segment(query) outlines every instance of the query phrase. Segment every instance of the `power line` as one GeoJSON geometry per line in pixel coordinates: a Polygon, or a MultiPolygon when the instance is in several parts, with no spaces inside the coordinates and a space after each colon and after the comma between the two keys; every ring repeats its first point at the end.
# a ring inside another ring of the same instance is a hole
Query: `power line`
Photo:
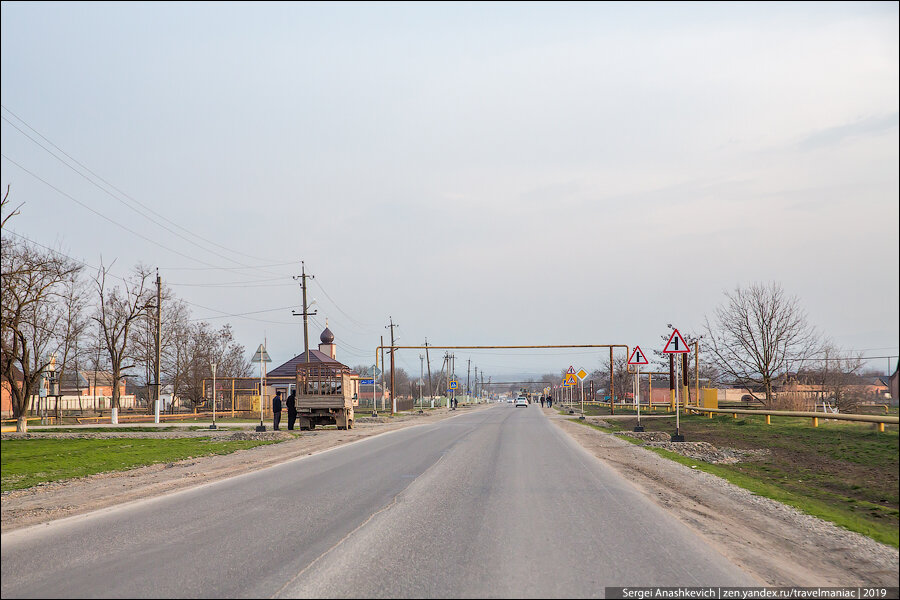
{"type": "Polygon", "coordinates": [[[221,270],[225,271],[234,270],[238,270],[255,269],[260,270],[273,267],[292,265],[295,265],[296,261],[288,261],[290,262],[274,263],[263,265],[259,265],[244,267],[160,267],[161,270],[221,270]]]}
{"type": "Polygon", "coordinates": [[[372,330],[372,326],[368,324],[359,321],[355,319],[347,313],[342,309],[340,307],[327,292],[318,280],[313,280],[319,288],[332,303],[335,307],[341,313],[358,326],[367,329],[371,332],[372,330]]]}
{"type": "Polygon", "coordinates": [[[241,313],[230,313],[209,307],[204,306],[184,299],[180,299],[184,302],[189,305],[219,313],[222,315],[210,317],[189,319],[192,321],[196,321],[227,317],[237,317],[259,322],[286,325],[296,325],[294,323],[252,318],[245,315],[285,310],[295,307],[291,306],[241,313]]]}
{"type": "Polygon", "coordinates": [[[124,230],[161,248],[185,258],[192,260],[211,267],[216,266],[202,260],[182,253],[143,235],[129,228],[106,216],[68,194],[21,165],[4,154],[0,154],[5,159],[47,186],[86,209],[98,216],[124,230]]]}
{"type": "MultiPolygon", "coordinates": [[[[191,231],[154,210],[112,184],[76,159],[34,128],[23,119],[5,106],[0,105],[26,127],[37,135],[73,162],[109,187],[145,210],[188,234],[209,244],[240,256],[244,256],[256,260],[268,260],[237,251],[207,239],[191,231]]],[[[1,118],[39,147],[49,154],[68,168],[105,193],[162,228],[192,244],[225,260],[247,267],[248,266],[201,246],[192,239],[184,236],[172,230],[144,214],[94,181],[62,159],[5,117],[1,118]]]]}
{"type": "MultiPolygon", "coordinates": [[[[294,308],[291,306],[257,311],[253,311],[246,313],[230,313],[209,307],[203,306],[182,298],[179,299],[186,304],[214,312],[222,313],[218,316],[188,319],[191,321],[198,321],[229,317],[237,317],[260,322],[284,325],[292,325],[295,323],[249,318],[246,315],[285,310],[289,308],[294,308]]],[[[65,253],[34,241],[29,238],[10,229],[5,229],[5,231],[28,242],[43,248],[53,253],[67,258],[92,269],[99,269],[99,268],[84,261],[73,257],[65,253]]],[[[123,282],[128,283],[126,279],[108,272],[107,275],[123,282]]]]}
{"type": "Polygon", "coordinates": [[[277,281],[285,279],[287,277],[279,277],[277,278],[255,280],[251,280],[239,282],[213,283],[167,283],[171,286],[188,287],[213,287],[217,288],[240,287],[277,287],[292,286],[296,284],[292,283],[274,284],[265,282],[277,281]],[[255,285],[257,284],[265,284],[263,285],[255,285]]]}

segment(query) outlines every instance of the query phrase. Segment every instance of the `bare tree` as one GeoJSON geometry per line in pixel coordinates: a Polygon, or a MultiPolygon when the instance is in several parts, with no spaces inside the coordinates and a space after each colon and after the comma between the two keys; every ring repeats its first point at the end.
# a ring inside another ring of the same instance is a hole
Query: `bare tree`
{"type": "MultiPolygon", "coordinates": [[[[632,388],[632,376],[628,371],[627,362],[629,357],[623,356],[616,356],[613,360],[613,384],[617,398],[624,398],[625,394],[631,392],[632,388]]],[[[595,370],[590,374],[589,379],[596,381],[598,391],[603,390],[608,395],[610,391],[610,364],[609,357],[603,360],[600,369],[595,370]]]]}
{"type": "Polygon", "coordinates": [[[206,402],[203,380],[212,377],[211,365],[214,361],[217,365],[217,376],[221,378],[250,376],[251,366],[247,359],[245,348],[234,339],[233,332],[230,325],[225,325],[216,331],[208,322],[203,321],[192,325],[179,333],[175,342],[177,357],[175,388],[178,395],[189,400],[196,406],[206,402]]]}
{"type": "Polygon", "coordinates": [[[760,390],[764,395],[764,402],[767,406],[772,404],[774,397],[773,384],[776,378],[794,370],[798,363],[816,353],[820,337],[809,323],[797,297],[787,297],[779,284],[774,282],[767,285],[754,283],[745,288],[737,287],[733,293],[725,293],[727,301],[715,311],[715,324],[706,319],[706,330],[715,366],[737,384],[747,388],[756,399],[760,390]]]}
{"type": "Polygon", "coordinates": [[[16,208],[11,211],[8,211],[7,207],[9,203],[10,186],[8,185],[3,197],[0,201],[0,229],[2,229],[10,218],[19,214],[19,210],[24,203],[20,203],[16,208]],[[2,215],[3,209],[7,209],[6,215],[2,215]]]}
{"type": "MultiPolygon", "coordinates": [[[[80,358],[85,355],[89,346],[84,343],[84,339],[90,320],[86,313],[88,301],[86,284],[74,273],[64,284],[60,298],[61,317],[60,322],[60,359],[57,365],[57,373],[58,381],[62,382],[64,376],[71,370],[76,370],[76,382],[78,377],[77,366],[80,358]]],[[[55,408],[56,416],[60,417],[59,402],[58,396],[55,408]]],[[[79,411],[83,407],[79,403],[79,411]]]]}
{"type": "Polygon", "coordinates": [[[836,345],[830,339],[824,343],[818,359],[814,364],[812,378],[821,388],[826,399],[833,401],[839,412],[851,413],[856,411],[859,407],[859,397],[851,391],[853,384],[857,383],[864,364],[863,358],[860,353],[854,355],[836,345]]]}
{"type": "Polygon", "coordinates": [[[110,270],[101,263],[95,281],[99,295],[99,304],[93,318],[100,326],[102,346],[108,357],[111,371],[113,422],[117,422],[117,415],[120,402],[120,384],[126,371],[134,367],[128,356],[130,337],[133,325],[151,308],[153,300],[148,293],[148,282],[151,277],[150,269],[139,264],[123,281],[123,286],[107,289],[107,278],[110,270]]]}
{"type": "Polygon", "coordinates": [[[30,407],[30,399],[40,387],[40,381],[51,360],[50,354],[58,350],[59,334],[57,328],[61,315],[58,302],[64,283],[77,274],[81,266],[59,253],[37,248],[25,242],[15,243],[8,236],[2,238],[0,256],[0,334],[0,375],[9,387],[14,415],[17,419],[17,431],[23,432],[27,430],[26,413],[30,407]]]}
{"type": "MultiPolygon", "coordinates": [[[[159,355],[161,379],[171,380],[174,376],[172,372],[177,352],[176,337],[188,328],[189,311],[184,302],[176,298],[171,288],[164,286],[161,291],[162,311],[160,329],[160,350],[159,355]]],[[[150,391],[152,385],[155,381],[157,366],[156,337],[156,325],[157,315],[155,310],[149,310],[145,314],[136,328],[131,352],[137,365],[141,366],[141,377],[146,395],[146,407],[148,412],[153,412],[154,408],[150,391]]]]}

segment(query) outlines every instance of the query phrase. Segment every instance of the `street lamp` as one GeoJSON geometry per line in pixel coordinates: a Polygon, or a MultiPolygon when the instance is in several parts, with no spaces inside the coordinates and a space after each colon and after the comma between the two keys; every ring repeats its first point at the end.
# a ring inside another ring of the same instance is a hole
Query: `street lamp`
{"type": "Polygon", "coordinates": [[[216,373],[217,365],[214,361],[211,365],[213,378],[212,401],[212,406],[213,412],[212,423],[209,428],[214,430],[217,429],[216,422],[216,373]]]}

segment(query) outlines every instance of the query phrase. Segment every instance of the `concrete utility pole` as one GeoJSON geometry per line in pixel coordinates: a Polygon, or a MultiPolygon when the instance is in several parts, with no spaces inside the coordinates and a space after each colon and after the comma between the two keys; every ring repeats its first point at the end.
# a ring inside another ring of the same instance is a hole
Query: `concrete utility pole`
{"type": "Polygon", "coordinates": [[[467,371],[466,394],[466,402],[468,405],[469,401],[469,387],[470,379],[471,363],[471,359],[467,359],[467,371]]]}
{"type": "Polygon", "coordinates": [[[308,324],[308,317],[316,315],[318,311],[309,312],[307,302],[307,279],[314,279],[314,276],[305,274],[305,263],[301,260],[301,276],[293,276],[294,280],[301,279],[303,311],[299,313],[292,311],[292,316],[303,316],[304,346],[303,345],[304,360],[305,364],[309,362],[308,324]]]}
{"type": "MultiPolygon", "coordinates": [[[[441,374],[443,374],[446,368],[449,372],[449,352],[445,352],[443,359],[441,370],[441,374]]],[[[442,397],[444,392],[449,386],[449,382],[450,380],[448,375],[445,379],[447,382],[442,389],[442,397]]],[[[449,407],[449,398],[448,400],[448,409],[449,407]]],[[[439,378],[439,386],[440,384],[440,376],[439,378]]],[[[449,397],[449,390],[448,392],[448,399],[449,397]]]]}
{"type": "MultiPolygon", "coordinates": [[[[382,394],[381,403],[381,407],[382,413],[385,409],[385,403],[384,395],[385,391],[384,380],[384,374],[385,368],[384,361],[383,336],[380,336],[382,350],[381,351],[381,384],[382,394]]],[[[373,398],[373,404],[374,402],[374,396],[373,398]]]]}
{"type": "Polygon", "coordinates": [[[161,351],[161,279],[157,270],[157,275],[156,279],[157,289],[156,305],[157,313],[155,339],[156,360],[155,371],[155,392],[154,423],[160,423],[160,395],[161,351]]]}
{"type": "MultiPolygon", "coordinates": [[[[451,354],[451,364],[449,372],[450,373],[449,380],[452,381],[456,381],[455,370],[455,354],[451,354]]],[[[455,399],[456,391],[454,388],[451,392],[451,405],[455,407],[455,399]]]]}
{"type": "Polygon", "coordinates": [[[476,402],[477,402],[479,398],[478,391],[478,369],[476,364],[474,367],[474,380],[473,384],[474,390],[474,395],[476,402]]]}
{"type": "Polygon", "coordinates": [[[419,403],[420,409],[424,407],[423,393],[422,393],[424,373],[424,355],[420,354],[419,356],[420,360],[420,368],[419,391],[419,403]]]}
{"type": "Polygon", "coordinates": [[[432,409],[434,408],[434,391],[431,372],[430,365],[430,360],[428,352],[428,345],[427,338],[425,338],[425,344],[426,360],[428,365],[429,387],[430,404],[432,409]]]}
{"type": "Polygon", "coordinates": [[[390,367],[391,371],[390,376],[391,404],[391,414],[393,415],[396,410],[396,399],[394,391],[394,353],[395,355],[394,327],[398,327],[400,325],[393,324],[392,317],[389,316],[390,324],[384,327],[391,330],[391,346],[390,355],[391,363],[390,367]]]}

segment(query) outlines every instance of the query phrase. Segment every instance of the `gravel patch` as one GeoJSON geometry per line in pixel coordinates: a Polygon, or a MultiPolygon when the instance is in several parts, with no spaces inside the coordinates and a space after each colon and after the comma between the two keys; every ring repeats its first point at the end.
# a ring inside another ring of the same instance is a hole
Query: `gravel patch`
{"type": "Polygon", "coordinates": [[[646,446],[660,448],[677,453],[692,459],[714,464],[733,464],[748,460],[753,460],[769,454],[769,449],[740,450],[732,448],[719,448],[710,443],[701,441],[695,442],[672,442],[670,435],[663,432],[615,432],[615,435],[631,437],[643,441],[642,446],[646,446]]]}

